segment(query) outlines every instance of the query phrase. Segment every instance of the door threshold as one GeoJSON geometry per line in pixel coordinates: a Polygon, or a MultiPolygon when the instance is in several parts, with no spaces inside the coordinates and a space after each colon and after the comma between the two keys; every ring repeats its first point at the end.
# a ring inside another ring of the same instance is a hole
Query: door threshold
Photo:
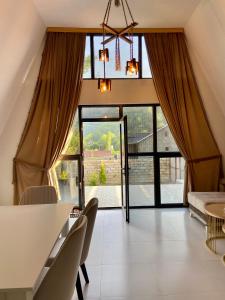
{"type": "Polygon", "coordinates": [[[122,207],[98,207],[98,210],[109,210],[118,209],[122,209],[122,207]]]}

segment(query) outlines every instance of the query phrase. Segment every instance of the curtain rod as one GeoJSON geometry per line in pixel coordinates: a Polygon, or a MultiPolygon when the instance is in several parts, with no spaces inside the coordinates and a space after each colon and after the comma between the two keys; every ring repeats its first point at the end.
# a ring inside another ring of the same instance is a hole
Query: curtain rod
{"type": "MultiPolygon", "coordinates": [[[[102,28],[83,28],[65,27],[47,27],[47,32],[71,32],[90,33],[102,33],[102,28]]],[[[180,32],[184,32],[184,28],[137,28],[133,29],[134,34],[135,33],[163,33],[180,32]]],[[[118,31],[122,29],[123,28],[119,29],[118,30],[118,31]]]]}

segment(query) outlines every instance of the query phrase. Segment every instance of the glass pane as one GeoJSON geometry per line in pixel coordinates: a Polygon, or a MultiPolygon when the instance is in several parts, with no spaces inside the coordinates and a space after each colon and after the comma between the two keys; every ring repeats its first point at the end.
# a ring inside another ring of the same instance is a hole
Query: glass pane
{"type": "Polygon", "coordinates": [[[90,40],[90,36],[87,36],[86,39],[85,55],[84,62],[83,74],[83,78],[91,78],[91,57],[90,40]]]}
{"type": "Polygon", "coordinates": [[[161,203],[163,204],[176,203],[183,203],[183,198],[184,178],[184,174],[185,160],[181,157],[175,157],[171,158],[161,158],[160,161],[160,169],[161,191],[161,203]]]}
{"type": "Polygon", "coordinates": [[[129,157],[129,192],[130,206],[154,206],[154,168],[153,157],[147,157],[140,156],[138,157],[129,157]]]}
{"type": "Polygon", "coordinates": [[[82,107],[82,118],[119,118],[119,107],[82,107]]]}
{"type": "Polygon", "coordinates": [[[74,120],[74,121],[68,135],[66,143],[63,151],[62,154],[70,155],[79,154],[80,152],[80,141],[79,126],[79,122],[78,113],[76,113],[74,120]]]}
{"type": "MultiPolygon", "coordinates": [[[[127,60],[130,60],[130,45],[126,42],[120,39],[120,50],[121,66],[121,70],[116,72],[115,67],[115,40],[107,44],[106,45],[105,47],[109,49],[109,62],[106,62],[106,77],[111,78],[138,78],[138,75],[126,75],[125,72],[126,64],[127,60]]],[[[102,48],[102,36],[95,36],[94,39],[94,44],[95,74],[95,78],[99,78],[103,77],[103,62],[100,62],[98,58],[100,48],[101,50],[102,48]]],[[[133,47],[134,51],[133,55],[138,61],[138,37],[134,35],[133,40],[133,47]]]]}
{"type": "Polygon", "coordinates": [[[153,152],[153,122],[152,107],[145,106],[143,107],[123,107],[123,115],[127,115],[128,125],[128,153],[153,152]]]}
{"type": "Polygon", "coordinates": [[[97,197],[99,200],[99,207],[121,207],[121,169],[120,146],[120,129],[119,122],[85,122],[83,125],[83,135],[84,157],[84,171],[85,193],[85,204],[93,197],[97,197]]]}
{"type": "Polygon", "coordinates": [[[65,202],[73,203],[75,205],[79,205],[79,172],[78,161],[74,160],[68,161],[70,160],[64,160],[62,161],[58,161],[54,167],[51,171],[51,176],[52,180],[57,192],[59,200],[65,202]]]}
{"type": "Polygon", "coordinates": [[[173,137],[171,133],[167,122],[162,111],[161,107],[157,107],[157,148],[158,152],[179,152],[179,150],[173,137]]]}
{"type": "Polygon", "coordinates": [[[142,77],[145,78],[152,78],[152,76],[149,63],[147,51],[144,37],[142,37],[142,77]]]}

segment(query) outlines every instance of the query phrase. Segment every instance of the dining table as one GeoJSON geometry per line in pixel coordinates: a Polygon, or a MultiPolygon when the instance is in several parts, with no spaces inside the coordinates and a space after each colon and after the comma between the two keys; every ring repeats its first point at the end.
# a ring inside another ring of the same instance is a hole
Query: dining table
{"type": "Polygon", "coordinates": [[[66,235],[68,231],[68,221],[74,204],[62,203],[53,204],[6,206],[0,206],[0,300],[32,300],[34,296],[35,290],[40,282],[46,262],[56,242],[61,235],[66,235]]]}

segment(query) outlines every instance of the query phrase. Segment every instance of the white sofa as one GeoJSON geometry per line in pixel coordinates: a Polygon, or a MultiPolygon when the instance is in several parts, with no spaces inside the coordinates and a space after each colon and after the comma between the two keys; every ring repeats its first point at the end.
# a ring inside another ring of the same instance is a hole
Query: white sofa
{"type": "Polygon", "coordinates": [[[199,219],[203,224],[207,224],[207,216],[205,212],[205,208],[206,204],[213,203],[225,203],[225,192],[192,192],[188,193],[188,198],[190,215],[199,219]]]}

